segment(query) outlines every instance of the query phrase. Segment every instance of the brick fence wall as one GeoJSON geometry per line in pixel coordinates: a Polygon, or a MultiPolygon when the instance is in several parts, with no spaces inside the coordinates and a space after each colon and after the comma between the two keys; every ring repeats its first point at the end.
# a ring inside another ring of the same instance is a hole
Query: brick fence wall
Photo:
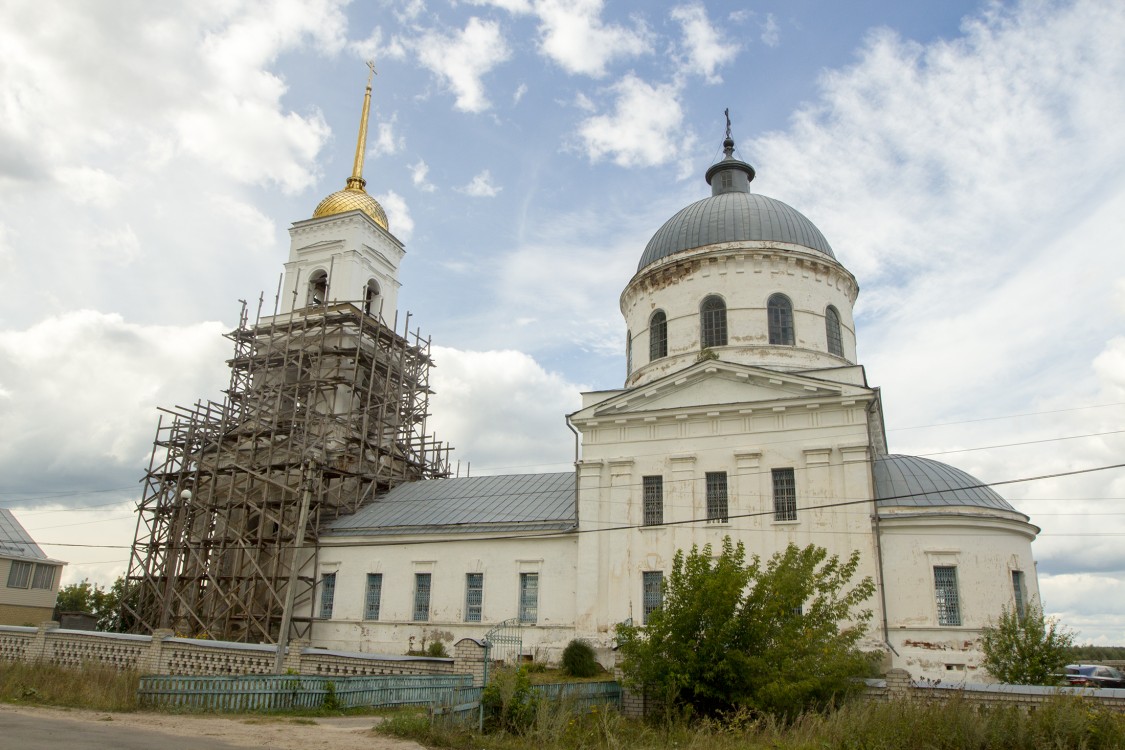
{"type": "MultiPolygon", "coordinates": [[[[38,627],[0,626],[0,661],[42,662],[64,666],[77,666],[87,663],[107,665],[122,670],[135,670],[143,674],[180,675],[230,675],[269,674],[274,671],[277,646],[176,638],[171,630],[158,630],[151,636],[60,629],[57,622],[46,622],[38,627]]],[[[464,638],[454,645],[454,658],[440,658],[332,651],[310,648],[308,642],[292,641],[286,653],[283,669],[288,673],[327,676],[472,674],[475,686],[481,684],[484,671],[485,648],[481,642],[464,638]]]]}
{"type": "Polygon", "coordinates": [[[1125,712],[1125,689],[1101,689],[965,683],[935,684],[914,681],[906,671],[901,669],[891,669],[883,680],[868,680],[864,694],[867,699],[881,701],[899,699],[945,700],[955,695],[979,705],[1020,705],[1028,708],[1046,703],[1057,695],[1078,695],[1118,711],[1125,712]]]}

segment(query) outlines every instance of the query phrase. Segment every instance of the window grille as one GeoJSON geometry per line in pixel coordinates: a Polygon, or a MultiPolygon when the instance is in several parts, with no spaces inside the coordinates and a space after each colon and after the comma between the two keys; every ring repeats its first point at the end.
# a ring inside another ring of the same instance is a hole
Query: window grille
{"type": "Polygon", "coordinates": [[[727,345],[727,324],[725,303],[717,296],[709,296],[702,301],[701,308],[701,347],[706,348],[727,345]]]}
{"type": "Polygon", "coordinates": [[[465,614],[464,618],[466,622],[481,622],[482,618],[483,586],[483,573],[468,573],[466,576],[466,595],[465,614]]]}
{"type": "Polygon", "coordinates": [[[663,523],[663,476],[644,476],[643,481],[644,525],[659,525],[663,523]]]}
{"type": "Polygon", "coordinates": [[[834,306],[828,306],[826,310],[825,317],[827,344],[829,353],[840,357],[844,357],[843,350],[839,313],[834,306]]]}
{"type": "Polygon", "coordinates": [[[627,331],[626,340],[626,367],[627,369],[626,376],[631,375],[633,369],[632,360],[632,338],[631,331],[627,331]]]}
{"type": "Polygon", "coordinates": [[[329,619],[332,617],[334,604],[334,594],[336,577],[336,573],[326,573],[322,575],[321,584],[320,617],[324,619],[329,619]]]}
{"type": "Polygon", "coordinates": [[[420,622],[425,622],[429,620],[430,614],[431,573],[415,573],[415,582],[413,614],[413,621],[420,622]]]}
{"type": "Polygon", "coordinates": [[[29,586],[33,566],[30,562],[12,561],[7,582],[7,587],[25,589],[29,586]]]}
{"type": "Polygon", "coordinates": [[[662,311],[658,310],[653,315],[650,321],[649,332],[649,341],[650,347],[649,356],[650,362],[667,356],[668,350],[667,327],[667,315],[662,311]]]}
{"type": "Polygon", "coordinates": [[[772,470],[775,521],[797,521],[797,511],[794,468],[783,468],[772,470]]]}
{"type": "Polygon", "coordinates": [[[41,564],[36,564],[33,579],[31,585],[32,589],[43,589],[48,590],[52,588],[54,582],[56,566],[41,564]]]}
{"type": "Polygon", "coordinates": [[[1024,580],[1022,571],[1014,570],[1011,573],[1015,606],[1015,610],[1017,617],[1020,622],[1024,620],[1026,613],[1024,591],[1024,580]]]}
{"type": "Polygon", "coordinates": [[[527,624],[536,624],[538,615],[538,573],[520,573],[519,622],[527,624]]]}
{"type": "Polygon", "coordinates": [[[712,522],[728,522],[728,507],[727,476],[726,472],[706,472],[706,481],[707,521],[712,522]]]}
{"type": "Polygon", "coordinates": [[[961,626],[961,619],[956,572],[956,566],[934,566],[934,575],[938,625],[946,626],[961,626]]]}
{"type": "Polygon", "coordinates": [[[774,294],[769,299],[767,304],[768,314],[769,343],[773,345],[785,345],[792,346],[795,342],[795,337],[792,306],[791,301],[784,294],[774,294]]]}
{"type": "Polygon", "coordinates": [[[654,611],[662,606],[662,593],[663,573],[660,571],[644,571],[642,575],[643,577],[643,624],[647,625],[650,614],[654,611]]]}
{"type": "Polygon", "coordinates": [[[382,574],[367,574],[367,581],[365,595],[364,619],[369,620],[378,620],[380,616],[381,595],[382,581],[382,574]]]}

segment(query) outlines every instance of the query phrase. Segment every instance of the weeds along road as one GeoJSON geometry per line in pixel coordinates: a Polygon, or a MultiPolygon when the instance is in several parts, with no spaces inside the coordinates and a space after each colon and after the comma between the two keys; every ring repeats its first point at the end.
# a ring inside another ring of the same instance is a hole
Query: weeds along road
{"type": "Polygon", "coordinates": [[[379,720],[377,716],[309,718],[170,714],[145,712],[115,713],[70,709],[0,704],[0,747],[13,750],[53,750],[62,747],[72,750],[153,750],[236,750],[242,748],[269,748],[283,750],[422,750],[418,744],[373,733],[371,729],[379,720]]]}

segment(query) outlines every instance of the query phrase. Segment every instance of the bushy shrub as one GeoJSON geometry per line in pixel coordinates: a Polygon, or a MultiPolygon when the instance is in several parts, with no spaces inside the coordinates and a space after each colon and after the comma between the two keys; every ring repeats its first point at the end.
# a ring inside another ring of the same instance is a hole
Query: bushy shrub
{"type": "Polygon", "coordinates": [[[441,640],[429,642],[426,648],[425,655],[431,657],[448,657],[449,655],[444,643],[441,640]]]}
{"type": "Polygon", "coordinates": [[[573,639],[568,643],[562,655],[562,665],[565,672],[573,677],[592,677],[599,672],[600,666],[596,660],[594,650],[588,642],[580,639],[573,639]]]}
{"type": "Polygon", "coordinates": [[[481,699],[484,710],[485,730],[497,730],[521,734],[529,730],[535,721],[538,704],[538,694],[532,689],[526,668],[521,667],[517,669],[505,668],[497,669],[489,675],[489,681],[483,691],[481,699]]]}

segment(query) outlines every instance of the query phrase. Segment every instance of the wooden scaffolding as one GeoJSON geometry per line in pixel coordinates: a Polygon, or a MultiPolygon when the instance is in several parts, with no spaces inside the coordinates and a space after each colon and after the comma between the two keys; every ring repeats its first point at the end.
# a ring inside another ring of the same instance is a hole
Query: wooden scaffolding
{"type": "Polygon", "coordinates": [[[227,335],[234,345],[229,388],[222,403],[208,401],[162,411],[139,506],[137,528],[127,575],[133,593],[122,612],[138,633],[171,627],[180,635],[269,644],[308,636],[314,612],[319,533],[334,519],[351,513],[401,482],[449,476],[449,448],[426,433],[430,341],[409,332],[409,315],[400,333],[364,311],[362,304],[332,303],[261,318],[249,325],[247,305],[243,303],[239,326],[227,335]]]}

